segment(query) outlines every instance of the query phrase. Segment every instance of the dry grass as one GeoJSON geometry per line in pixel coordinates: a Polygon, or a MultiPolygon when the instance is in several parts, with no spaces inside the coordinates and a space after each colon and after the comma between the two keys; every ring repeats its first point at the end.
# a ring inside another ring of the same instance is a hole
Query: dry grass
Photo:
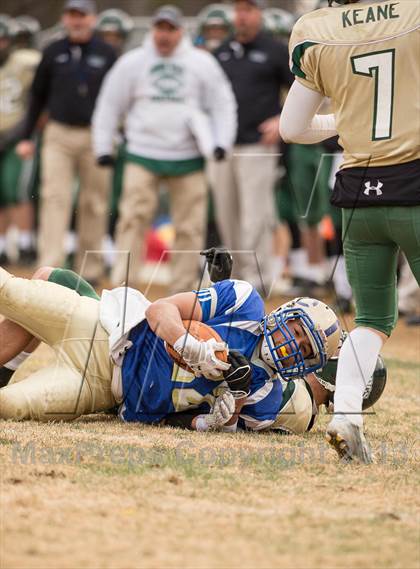
{"type": "MultiPolygon", "coordinates": [[[[231,435],[194,433],[122,423],[109,416],[89,416],[71,424],[1,423],[0,440],[1,525],[0,566],[4,568],[196,568],[357,568],[394,568],[417,569],[420,565],[416,439],[420,370],[420,337],[418,329],[410,330],[401,325],[385,350],[390,370],[390,383],[374,414],[366,418],[367,431],[378,460],[372,467],[341,466],[324,444],[323,435],[328,416],[321,417],[313,432],[304,437],[247,434],[231,435]]],[[[39,351],[25,369],[40,365],[50,356],[47,348],[39,351]]]]}

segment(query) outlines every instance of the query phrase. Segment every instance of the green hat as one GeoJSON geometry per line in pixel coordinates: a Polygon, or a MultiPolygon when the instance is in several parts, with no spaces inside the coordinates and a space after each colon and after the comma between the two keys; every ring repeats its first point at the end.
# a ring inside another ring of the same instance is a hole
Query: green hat
{"type": "Polygon", "coordinates": [[[15,18],[14,21],[16,25],[15,35],[23,34],[27,34],[33,36],[40,32],[41,28],[40,24],[37,19],[27,15],[23,15],[15,18]]]}
{"type": "Polygon", "coordinates": [[[265,29],[272,33],[273,35],[282,36],[289,36],[293,28],[295,22],[295,18],[291,13],[279,8],[269,8],[263,12],[264,24],[265,29]]]}
{"type": "Polygon", "coordinates": [[[232,5],[220,4],[214,3],[216,4],[211,4],[202,9],[197,16],[199,32],[200,34],[204,27],[216,26],[220,26],[228,28],[232,28],[232,5]]]}
{"type": "Polygon", "coordinates": [[[209,11],[203,21],[203,26],[216,26],[231,27],[231,22],[229,16],[226,10],[220,8],[216,8],[209,11]]]}
{"type": "MultiPolygon", "coordinates": [[[[265,9],[267,6],[267,1],[265,0],[244,0],[246,1],[253,6],[261,10],[265,9]]],[[[235,2],[238,1],[245,1],[243,0],[234,0],[235,2]]]]}
{"type": "Polygon", "coordinates": [[[14,34],[14,30],[15,26],[13,24],[13,19],[8,16],[4,14],[0,14],[0,37],[3,38],[11,38],[14,34]]]}
{"type": "Polygon", "coordinates": [[[134,22],[130,15],[123,11],[118,9],[110,9],[104,11],[99,14],[96,26],[96,30],[100,32],[105,32],[109,31],[118,33],[125,37],[134,29],[134,22]]]}

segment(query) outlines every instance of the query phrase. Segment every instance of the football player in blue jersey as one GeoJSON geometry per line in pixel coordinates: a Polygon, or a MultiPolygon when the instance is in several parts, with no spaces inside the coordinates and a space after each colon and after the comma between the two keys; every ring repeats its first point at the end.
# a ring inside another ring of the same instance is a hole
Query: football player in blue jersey
{"type": "MultiPolygon", "coordinates": [[[[266,316],[262,299],[253,287],[244,281],[224,280],[206,289],[160,300],[149,306],[146,312],[149,329],[172,344],[198,376],[189,375],[177,376],[183,404],[200,400],[214,390],[214,381],[220,377],[223,365],[214,355],[215,350],[220,349],[213,341],[199,342],[183,329],[182,319],[191,319],[205,321],[217,332],[231,350],[238,350],[250,363],[251,379],[247,397],[241,397],[237,403],[231,426],[234,430],[239,415],[240,425],[255,430],[278,427],[295,432],[303,432],[310,425],[313,415],[313,405],[311,387],[303,378],[310,378],[311,374],[324,366],[328,358],[335,354],[340,340],[340,326],[334,312],[323,303],[309,298],[295,299],[266,316]],[[290,407],[283,409],[290,396],[290,407]],[[286,380],[294,380],[289,386],[286,380]]],[[[129,367],[132,360],[137,367],[139,360],[133,352],[127,352],[123,366],[123,383],[125,366],[129,383],[123,391],[127,394],[122,413],[128,418],[139,413],[140,395],[134,391],[132,403],[130,397],[133,369],[129,367]]],[[[204,416],[194,420],[200,430],[204,416]]],[[[144,397],[141,406],[145,404],[144,397]]]]}
{"type": "Polygon", "coordinates": [[[214,428],[236,429],[237,425],[257,430],[271,427],[293,432],[304,432],[313,420],[313,389],[303,380],[322,367],[336,352],[340,337],[340,326],[334,313],[327,305],[313,299],[297,299],[266,315],[262,299],[248,282],[223,280],[206,289],[180,294],[151,303],[138,291],[126,287],[104,292],[100,302],[91,288],[75,274],[70,288],[78,289],[80,293],[65,287],[69,272],[45,268],[36,272],[34,280],[18,279],[0,268],[0,312],[8,319],[0,325],[0,362],[15,368],[40,339],[55,350],[55,362],[20,381],[11,380],[0,392],[0,417],[17,419],[68,420],[90,412],[108,409],[118,404],[120,417],[126,421],[177,424],[173,416],[191,412],[182,426],[203,430],[214,428]],[[218,332],[223,341],[222,346],[213,340],[199,342],[184,329],[182,319],[204,321],[218,332]],[[194,372],[187,372],[175,366],[165,350],[165,341],[174,346],[194,372]],[[215,352],[226,344],[231,351],[227,364],[215,358],[215,352]]]}

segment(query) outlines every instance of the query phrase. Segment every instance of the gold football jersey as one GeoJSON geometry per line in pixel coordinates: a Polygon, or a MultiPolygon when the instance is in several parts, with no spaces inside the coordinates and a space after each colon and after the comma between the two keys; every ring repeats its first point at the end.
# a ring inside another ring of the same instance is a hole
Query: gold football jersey
{"type": "Polygon", "coordinates": [[[384,166],[408,162],[420,158],[420,0],[383,1],[356,3],[317,10],[303,16],[295,25],[290,41],[291,68],[297,80],[307,87],[320,92],[331,99],[341,144],[344,149],[344,167],[365,166],[384,166]]]}
{"type": "Polygon", "coordinates": [[[36,68],[40,60],[40,54],[34,50],[21,49],[16,51],[11,54],[3,66],[0,66],[0,132],[6,132],[20,122],[23,118],[26,111],[29,91],[36,68]]]}

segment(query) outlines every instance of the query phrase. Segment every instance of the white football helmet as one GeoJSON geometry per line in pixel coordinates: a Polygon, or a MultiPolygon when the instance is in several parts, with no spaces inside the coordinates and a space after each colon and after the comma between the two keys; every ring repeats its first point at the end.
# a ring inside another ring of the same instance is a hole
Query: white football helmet
{"type": "Polygon", "coordinates": [[[284,304],[266,316],[262,322],[261,326],[264,336],[261,348],[261,356],[266,363],[280,374],[283,379],[290,379],[296,377],[302,377],[323,368],[329,358],[335,354],[340,343],[341,327],[337,317],[333,310],[323,302],[309,297],[300,297],[284,304]],[[304,357],[294,336],[287,323],[293,321],[299,321],[311,344],[312,352],[309,357],[304,357]],[[282,335],[277,334],[278,330],[282,335]]]}

